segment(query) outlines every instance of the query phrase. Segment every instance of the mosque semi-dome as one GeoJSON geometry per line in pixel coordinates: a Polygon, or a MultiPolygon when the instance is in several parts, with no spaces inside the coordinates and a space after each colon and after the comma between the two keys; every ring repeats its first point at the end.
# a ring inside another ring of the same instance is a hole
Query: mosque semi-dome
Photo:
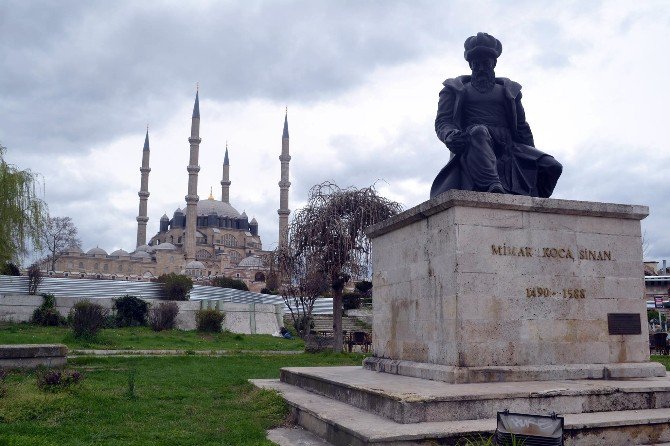
{"type": "Polygon", "coordinates": [[[228,203],[227,203],[210,198],[206,200],[202,200],[197,203],[197,216],[208,216],[215,213],[218,217],[240,218],[240,213],[228,203]]]}
{"type": "Polygon", "coordinates": [[[239,267],[260,268],[264,267],[263,261],[260,257],[253,255],[251,255],[241,260],[238,265],[239,267]]]}
{"type": "Polygon", "coordinates": [[[203,263],[199,261],[195,260],[189,262],[185,265],[185,269],[204,269],[205,267],[203,263]]]}

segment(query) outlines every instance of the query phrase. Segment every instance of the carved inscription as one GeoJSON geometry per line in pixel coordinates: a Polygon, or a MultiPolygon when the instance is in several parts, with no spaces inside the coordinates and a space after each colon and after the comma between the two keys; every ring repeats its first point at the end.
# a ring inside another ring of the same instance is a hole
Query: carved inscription
{"type": "Polygon", "coordinates": [[[586,296],[586,289],[569,288],[565,288],[561,290],[554,290],[550,288],[537,286],[539,287],[534,287],[526,288],[526,297],[530,298],[537,297],[556,297],[556,296],[568,299],[584,299],[586,296]]]}
{"type": "Polygon", "coordinates": [[[491,254],[499,256],[509,256],[530,258],[531,257],[541,258],[560,259],[595,261],[613,261],[613,257],[610,250],[594,250],[578,248],[574,249],[566,247],[548,247],[536,248],[528,246],[524,246],[508,245],[505,242],[501,245],[491,245],[491,254]]]}

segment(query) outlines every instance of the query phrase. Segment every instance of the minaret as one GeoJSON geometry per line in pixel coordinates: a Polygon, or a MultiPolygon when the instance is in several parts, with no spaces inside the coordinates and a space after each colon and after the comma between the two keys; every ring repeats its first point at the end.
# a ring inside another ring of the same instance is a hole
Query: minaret
{"type": "Polygon", "coordinates": [[[186,261],[195,260],[196,230],[197,212],[197,204],[199,200],[197,193],[197,188],[198,174],[200,167],[198,164],[200,138],[199,135],[200,119],[199,104],[199,93],[197,90],[196,94],[192,117],[191,134],[188,140],[190,144],[190,152],[189,163],[187,167],[188,177],[188,194],[184,197],[187,204],[186,209],[186,225],[184,246],[186,261]]]}
{"type": "Polygon", "coordinates": [[[222,195],[221,201],[225,203],[230,203],[229,198],[229,190],[231,183],[229,176],[229,168],[228,145],[226,141],[226,146],[223,165],[223,171],[222,180],[220,183],[222,187],[222,195]]]}
{"type": "Polygon", "coordinates": [[[279,216],[279,247],[282,247],[286,245],[288,238],[288,217],[290,213],[288,206],[288,194],[291,183],[289,181],[289,163],[291,159],[289,152],[289,137],[287,117],[287,109],[286,111],[282,139],[282,151],[279,157],[281,164],[281,179],[278,184],[280,189],[280,207],[277,212],[279,216]]]}
{"type": "Polygon", "coordinates": [[[141,174],[141,185],[139,193],[138,191],[139,201],[139,208],[138,215],[136,219],[138,223],[136,246],[146,245],[146,227],[149,219],[147,216],[147,202],[150,194],[148,190],[148,181],[149,173],[151,170],[149,166],[150,150],[149,146],[148,125],[142,154],[142,162],[140,170],[141,174]]]}

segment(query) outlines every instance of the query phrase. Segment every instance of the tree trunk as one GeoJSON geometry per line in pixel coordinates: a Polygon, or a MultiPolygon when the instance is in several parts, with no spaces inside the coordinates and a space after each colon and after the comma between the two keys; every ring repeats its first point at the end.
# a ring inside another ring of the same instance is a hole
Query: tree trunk
{"type": "Polygon", "coordinates": [[[343,348],[342,314],[343,302],[343,290],[338,287],[338,289],[333,289],[333,340],[334,338],[333,347],[333,351],[337,353],[342,352],[343,348]]]}

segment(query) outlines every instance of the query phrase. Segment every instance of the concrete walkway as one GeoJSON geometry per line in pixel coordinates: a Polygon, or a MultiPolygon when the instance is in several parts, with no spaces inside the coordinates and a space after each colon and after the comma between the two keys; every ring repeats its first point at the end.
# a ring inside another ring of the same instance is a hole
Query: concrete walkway
{"type": "Polygon", "coordinates": [[[73,349],[68,352],[67,358],[74,358],[84,356],[117,356],[124,357],[147,356],[224,356],[236,354],[277,355],[292,355],[304,353],[302,350],[291,351],[281,350],[277,351],[267,350],[182,350],[164,350],[158,349],[140,350],[120,349],[116,350],[106,349],[73,349]]]}

